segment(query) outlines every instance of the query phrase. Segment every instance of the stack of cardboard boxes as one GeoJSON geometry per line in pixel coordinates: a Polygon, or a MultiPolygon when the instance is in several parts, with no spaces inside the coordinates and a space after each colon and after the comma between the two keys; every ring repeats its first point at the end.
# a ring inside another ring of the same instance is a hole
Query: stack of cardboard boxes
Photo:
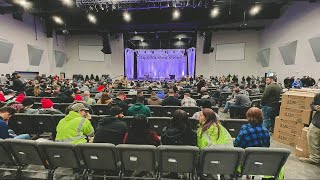
{"type": "Polygon", "coordinates": [[[308,151],[307,148],[306,131],[301,130],[305,127],[309,125],[311,118],[312,112],[310,106],[316,93],[309,91],[288,91],[283,94],[281,103],[280,112],[278,118],[276,116],[274,133],[273,137],[276,141],[296,147],[296,146],[299,141],[298,149],[300,149],[298,153],[301,157],[301,154],[306,155],[308,151]]]}

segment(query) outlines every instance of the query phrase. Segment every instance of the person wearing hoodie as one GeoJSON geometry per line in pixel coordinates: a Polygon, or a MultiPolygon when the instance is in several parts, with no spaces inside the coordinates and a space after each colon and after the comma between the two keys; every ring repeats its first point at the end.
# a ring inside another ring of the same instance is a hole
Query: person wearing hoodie
{"type": "Polygon", "coordinates": [[[57,98],[60,99],[61,103],[72,103],[74,102],[74,98],[75,94],[70,90],[67,90],[62,93],[58,94],[57,98]]]}
{"type": "Polygon", "coordinates": [[[60,120],[56,128],[57,133],[56,136],[55,141],[58,142],[63,142],[75,144],[85,143],[87,142],[86,137],[90,136],[89,137],[94,135],[94,129],[90,122],[92,116],[88,113],[89,109],[85,108],[85,106],[84,105],[80,103],[76,103],[71,107],[71,111],[64,118],[60,120]]]}
{"type": "Polygon", "coordinates": [[[163,106],[180,106],[181,104],[180,100],[179,99],[175,97],[175,93],[173,89],[169,89],[168,93],[168,97],[163,100],[162,103],[163,106]]]}
{"type": "Polygon", "coordinates": [[[123,142],[125,135],[127,132],[127,124],[121,120],[124,116],[122,110],[123,109],[116,105],[110,109],[110,116],[112,117],[105,117],[99,120],[95,135],[93,142],[96,143],[111,143],[115,145],[121,144],[123,142]]]}
{"type": "Polygon", "coordinates": [[[25,84],[23,83],[22,82],[19,78],[21,77],[18,73],[14,72],[15,73],[12,73],[13,89],[14,90],[18,92],[18,93],[20,92],[24,92],[25,88],[25,84]]]}
{"type": "Polygon", "coordinates": [[[151,116],[151,112],[149,108],[150,107],[145,106],[144,103],[144,98],[142,97],[137,97],[136,104],[132,105],[128,110],[128,116],[132,116],[136,115],[141,114],[147,117],[150,117],[151,116]]]}
{"type": "Polygon", "coordinates": [[[162,101],[157,95],[155,92],[151,92],[151,97],[147,100],[149,105],[161,105],[162,101]]]}
{"type": "Polygon", "coordinates": [[[178,109],[173,113],[173,117],[169,125],[163,129],[163,135],[161,139],[163,145],[185,145],[196,146],[197,144],[197,134],[191,128],[190,122],[188,118],[188,116],[186,112],[180,109],[178,109]]]}
{"type": "Polygon", "coordinates": [[[216,100],[215,102],[214,98],[211,97],[208,93],[209,92],[204,92],[202,95],[201,99],[198,103],[198,106],[203,106],[204,102],[208,100],[209,101],[211,102],[211,106],[216,106],[216,100]]]}
{"type": "Polygon", "coordinates": [[[35,103],[33,99],[29,98],[25,98],[22,102],[23,108],[19,109],[18,113],[34,114],[38,114],[38,110],[34,109],[32,109],[32,107],[34,104],[35,103]]]}
{"type": "Polygon", "coordinates": [[[53,102],[49,99],[43,98],[41,101],[42,107],[43,108],[39,109],[39,114],[63,114],[60,110],[56,109],[53,108],[53,102]]]}

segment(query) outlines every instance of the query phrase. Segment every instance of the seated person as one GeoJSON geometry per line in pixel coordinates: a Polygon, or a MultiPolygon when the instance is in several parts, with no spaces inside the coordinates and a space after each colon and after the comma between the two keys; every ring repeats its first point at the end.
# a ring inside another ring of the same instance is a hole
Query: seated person
{"type": "Polygon", "coordinates": [[[190,96],[192,95],[189,93],[192,93],[188,90],[184,92],[184,97],[181,101],[181,106],[197,106],[197,105],[196,101],[192,98],[190,96]]]}
{"type": "Polygon", "coordinates": [[[185,145],[196,146],[197,144],[197,134],[191,128],[190,122],[188,116],[186,112],[180,109],[178,109],[173,113],[173,117],[168,126],[163,129],[163,136],[161,137],[163,146],[164,145],[185,145]]]}
{"type": "Polygon", "coordinates": [[[42,107],[43,108],[39,109],[39,114],[63,114],[60,110],[56,109],[53,108],[53,104],[54,106],[53,102],[49,99],[43,98],[41,101],[42,107]]]}
{"type": "Polygon", "coordinates": [[[173,89],[169,89],[168,93],[168,97],[163,100],[162,103],[163,106],[180,106],[181,104],[179,99],[175,97],[175,93],[173,89]]]}
{"type": "Polygon", "coordinates": [[[125,134],[127,133],[127,124],[120,119],[124,117],[122,109],[118,106],[113,106],[110,110],[110,116],[112,117],[105,117],[99,120],[95,135],[93,142],[96,143],[111,143],[115,145],[121,144],[123,142],[125,134]]]}
{"type": "Polygon", "coordinates": [[[64,142],[76,144],[85,143],[87,142],[86,137],[87,136],[93,136],[94,134],[94,130],[92,126],[90,121],[92,116],[88,113],[89,109],[85,108],[85,106],[84,105],[80,103],[76,103],[71,107],[71,111],[64,118],[60,120],[56,128],[57,133],[55,141],[58,142],[64,142]]]}
{"type": "Polygon", "coordinates": [[[48,87],[45,89],[46,90],[40,93],[40,97],[52,97],[52,92],[50,87],[48,87]]]}
{"type": "Polygon", "coordinates": [[[14,109],[10,107],[3,107],[1,108],[0,109],[0,138],[3,139],[11,138],[18,139],[31,139],[30,135],[26,134],[16,135],[13,131],[8,128],[8,123],[10,119],[15,113],[16,112],[15,109],[14,109]]]}
{"type": "Polygon", "coordinates": [[[296,80],[292,83],[292,88],[297,89],[301,89],[303,87],[303,83],[301,82],[300,78],[296,78],[298,79],[296,80]]]}
{"type": "Polygon", "coordinates": [[[252,88],[251,95],[254,96],[260,94],[261,94],[260,91],[260,90],[255,83],[254,85],[253,83],[252,88]]]}
{"type": "MultiPolygon", "coordinates": [[[[202,110],[203,109],[207,108],[211,109],[212,105],[211,107],[211,102],[209,100],[205,100],[202,105],[201,108],[201,111],[194,113],[192,117],[193,118],[199,120],[200,116],[200,113],[202,110]]],[[[214,114],[217,116],[218,120],[219,118],[219,117],[217,113],[214,114]]]]}
{"type": "Polygon", "coordinates": [[[128,110],[128,116],[134,116],[139,114],[143,115],[147,117],[150,117],[151,116],[151,112],[149,108],[150,107],[148,107],[143,104],[144,102],[144,98],[142,97],[138,97],[135,104],[131,106],[128,110]]]}
{"type": "Polygon", "coordinates": [[[19,109],[18,113],[34,114],[37,114],[38,112],[38,110],[34,109],[32,109],[32,107],[34,104],[35,103],[33,99],[29,98],[25,98],[22,102],[23,108],[19,109]]]}
{"type": "Polygon", "coordinates": [[[155,92],[151,92],[151,97],[147,100],[149,105],[161,105],[162,101],[157,95],[155,92]]]}
{"type": "Polygon", "coordinates": [[[109,105],[112,101],[112,99],[107,92],[103,92],[101,97],[97,102],[97,104],[102,104],[109,105]]]}
{"type": "Polygon", "coordinates": [[[231,96],[230,95],[228,99],[230,100],[227,100],[225,105],[224,110],[223,110],[219,112],[227,113],[230,107],[230,105],[234,104],[235,103],[235,99],[236,95],[240,92],[240,89],[237,87],[233,89],[233,92],[231,96]]]}
{"type": "Polygon", "coordinates": [[[210,97],[211,96],[207,93],[209,92],[204,92],[202,95],[201,100],[199,102],[198,106],[203,106],[204,101],[209,100],[211,102],[211,106],[216,106],[216,102],[214,98],[210,97]]]}
{"type": "Polygon", "coordinates": [[[96,103],[95,99],[91,98],[90,97],[90,92],[88,91],[84,91],[84,96],[83,94],[84,98],[83,98],[86,103],[90,105],[95,105],[96,103]]]}
{"type": "Polygon", "coordinates": [[[128,130],[128,133],[126,133],[123,142],[123,144],[132,144],[151,145],[158,146],[161,144],[157,134],[156,133],[156,132],[150,130],[150,129],[147,118],[143,115],[137,115],[133,117],[132,123],[128,130]]]}
{"type": "Polygon", "coordinates": [[[236,96],[235,103],[230,105],[229,107],[230,111],[230,113],[233,112],[233,113],[235,112],[239,112],[239,110],[246,108],[251,106],[251,101],[247,95],[243,94],[243,90],[242,92],[239,92],[236,96]]]}

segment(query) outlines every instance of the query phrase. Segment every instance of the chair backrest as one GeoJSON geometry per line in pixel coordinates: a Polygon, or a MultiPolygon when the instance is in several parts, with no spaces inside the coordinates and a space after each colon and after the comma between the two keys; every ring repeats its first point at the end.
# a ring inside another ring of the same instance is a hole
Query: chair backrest
{"type": "Polygon", "coordinates": [[[53,120],[52,115],[48,114],[38,114],[34,115],[29,115],[30,119],[36,121],[38,125],[39,129],[39,133],[46,132],[53,132],[56,128],[56,127],[53,120]]]}
{"type": "Polygon", "coordinates": [[[173,113],[177,110],[182,108],[179,106],[163,106],[163,116],[166,117],[172,117],[173,113]]]}
{"type": "Polygon", "coordinates": [[[0,139],[0,164],[16,165],[14,164],[16,164],[11,155],[9,152],[10,152],[6,142],[4,141],[6,140],[0,139]]]}
{"type": "Polygon", "coordinates": [[[95,105],[91,106],[95,115],[108,115],[110,114],[109,111],[110,106],[103,104],[98,104],[100,105],[95,105]]]}
{"type": "Polygon", "coordinates": [[[53,167],[58,167],[73,168],[80,169],[80,162],[78,156],[76,152],[75,145],[74,145],[70,143],[50,142],[41,142],[37,144],[45,154],[47,159],[49,163],[53,167]]]}
{"type": "Polygon", "coordinates": [[[225,100],[229,97],[228,96],[232,94],[231,92],[221,92],[219,98],[220,101],[227,101],[225,100]]]}
{"type": "Polygon", "coordinates": [[[54,108],[59,110],[63,113],[65,113],[67,108],[72,104],[70,103],[54,103],[54,107],[53,105],[54,108]]]}
{"type": "Polygon", "coordinates": [[[210,174],[215,175],[219,174],[226,175],[234,175],[237,173],[237,169],[239,165],[241,162],[243,155],[245,151],[241,148],[237,148],[218,147],[214,148],[210,147],[206,147],[206,148],[201,149],[200,156],[200,167],[199,169],[201,174],[210,174]]]}
{"type": "Polygon", "coordinates": [[[249,96],[249,99],[252,101],[257,99],[261,99],[262,95],[256,95],[254,96],[249,96]]]}
{"type": "Polygon", "coordinates": [[[219,110],[219,107],[217,106],[211,106],[211,108],[214,112],[218,114],[219,110]]]}
{"type": "Polygon", "coordinates": [[[289,149],[279,148],[273,148],[255,147],[245,148],[245,154],[242,163],[241,168],[242,166],[241,174],[244,175],[264,175],[273,176],[277,177],[281,169],[284,165],[287,160],[287,159],[291,152],[289,149]]]}
{"type": "Polygon", "coordinates": [[[104,143],[85,143],[81,144],[78,144],[76,147],[81,156],[81,158],[84,162],[86,169],[97,170],[118,171],[117,162],[118,162],[117,157],[116,150],[116,146],[112,144],[104,143]]]}
{"type": "Polygon", "coordinates": [[[182,106],[181,109],[187,112],[188,116],[191,117],[195,114],[193,113],[199,112],[201,110],[200,107],[196,106],[182,106]]]}
{"type": "Polygon", "coordinates": [[[261,99],[254,99],[256,100],[252,100],[251,105],[251,107],[254,107],[261,108],[260,102],[261,104],[261,99]]]}
{"type": "Polygon", "coordinates": [[[132,171],[155,171],[156,169],[156,147],[151,145],[136,145],[122,144],[117,146],[118,157],[120,158],[121,166],[122,170],[127,171],[125,170],[132,171]]]}
{"type": "Polygon", "coordinates": [[[29,140],[7,139],[6,139],[5,142],[9,145],[10,149],[10,150],[17,161],[20,165],[44,165],[45,167],[49,167],[48,166],[45,162],[43,155],[41,154],[36,142],[37,141],[29,140]]]}
{"type": "Polygon", "coordinates": [[[29,114],[18,113],[11,117],[11,118],[9,122],[9,127],[13,129],[16,132],[14,133],[20,134],[24,133],[31,134],[37,134],[39,131],[39,129],[37,121],[33,120],[29,114]]]}
{"type": "Polygon", "coordinates": [[[238,135],[242,126],[243,125],[248,123],[246,119],[223,119],[225,120],[220,120],[221,124],[227,129],[231,136],[231,137],[236,138],[238,135]]]}
{"type": "Polygon", "coordinates": [[[53,114],[52,116],[53,120],[53,124],[55,128],[56,127],[61,119],[62,119],[67,115],[63,114],[53,114]]]}
{"type": "Polygon", "coordinates": [[[127,124],[129,126],[130,125],[132,121],[134,116],[124,116],[121,120],[127,124]]]}
{"type": "Polygon", "coordinates": [[[40,109],[42,106],[42,104],[37,102],[35,102],[32,107],[34,109],[40,109]]]}
{"type": "Polygon", "coordinates": [[[194,146],[178,146],[166,145],[162,145],[158,147],[157,148],[159,163],[159,170],[161,173],[164,172],[188,173],[193,173],[196,167],[198,155],[199,153],[199,148],[198,148],[194,146]]]}
{"type": "Polygon", "coordinates": [[[159,136],[162,136],[162,132],[165,127],[168,126],[171,120],[171,118],[169,117],[149,117],[148,120],[148,124],[150,125],[150,129],[151,129],[156,132],[159,136]]]}
{"type": "Polygon", "coordinates": [[[151,112],[151,115],[155,117],[163,117],[163,113],[164,113],[161,105],[147,105],[147,108],[148,106],[151,112]]]}

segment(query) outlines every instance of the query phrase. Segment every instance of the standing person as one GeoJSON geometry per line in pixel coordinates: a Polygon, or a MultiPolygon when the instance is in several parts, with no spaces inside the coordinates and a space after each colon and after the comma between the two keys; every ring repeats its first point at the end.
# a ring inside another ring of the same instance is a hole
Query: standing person
{"type": "Polygon", "coordinates": [[[76,144],[85,143],[87,142],[86,137],[86,136],[90,136],[89,137],[94,135],[94,130],[92,126],[90,121],[92,116],[88,113],[89,109],[85,108],[84,104],[79,103],[75,103],[71,108],[71,110],[68,115],[64,118],[60,120],[56,128],[57,133],[56,138],[56,142],[66,142],[76,144]]]}
{"type": "Polygon", "coordinates": [[[178,109],[173,113],[173,117],[168,126],[163,129],[163,136],[161,137],[163,146],[164,145],[185,145],[196,146],[197,144],[197,134],[191,129],[191,125],[188,116],[186,112],[180,109],[178,109]]]}
{"type": "Polygon", "coordinates": [[[299,158],[299,160],[306,163],[315,164],[320,164],[320,93],[316,94],[313,101],[311,105],[311,109],[316,112],[312,119],[312,121],[309,126],[308,135],[308,142],[309,154],[310,152],[309,158],[299,158]]]}
{"type": "Polygon", "coordinates": [[[117,145],[122,143],[124,139],[124,137],[127,132],[127,124],[121,120],[124,117],[122,109],[118,106],[113,106],[110,110],[110,116],[112,117],[106,117],[99,120],[98,126],[96,130],[95,137],[93,142],[96,143],[111,143],[117,145]]]}
{"type": "Polygon", "coordinates": [[[213,110],[208,108],[204,108],[200,113],[199,121],[200,125],[199,129],[197,131],[197,145],[199,148],[210,147],[216,145],[227,145],[231,143],[232,143],[231,135],[229,133],[218,121],[218,120],[213,110]]]}
{"type": "Polygon", "coordinates": [[[123,144],[132,144],[151,145],[158,146],[161,144],[157,134],[156,133],[156,132],[150,130],[150,129],[147,118],[143,115],[137,115],[133,117],[132,123],[128,130],[128,133],[126,133],[123,142],[123,144]]]}
{"type": "Polygon", "coordinates": [[[282,90],[279,85],[275,82],[274,81],[274,77],[271,76],[266,78],[266,84],[268,85],[262,95],[261,100],[262,109],[263,115],[263,124],[269,131],[273,132],[274,125],[275,119],[277,112],[277,107],[279,103],[280,97],[281,92],[282,90]]]}
{"type": "Polygon", "coordinates": [[[25,88],[25,84],[23,84],[21,80],[18,78],[22,77],[17,73],[15,72],[13,73],[12,73],[13,89],[14,90],[18,92],[16,93],[23,92],[24,92],[25,88]]]}
{"type": "Polygon", "coordinates": [[[270,135],[267,129],[262,125],[263,121],[263,116],[262,112],[259,108],[253,107],[247,111],[246,116],[248,123],[248,124],[243,124],[238,135],[234,142],[234,146],[237,147],[245,148],[250,147],[269,147],[270,145],[270,135]]]}
{"type": "Polygon", "coordinates": [[[296,80],[292,83],[292,88],[297,89],[301,89],[303,87],[302,80],[301,82],[300,78],[296,78],[298,79],[296,80]]]}

